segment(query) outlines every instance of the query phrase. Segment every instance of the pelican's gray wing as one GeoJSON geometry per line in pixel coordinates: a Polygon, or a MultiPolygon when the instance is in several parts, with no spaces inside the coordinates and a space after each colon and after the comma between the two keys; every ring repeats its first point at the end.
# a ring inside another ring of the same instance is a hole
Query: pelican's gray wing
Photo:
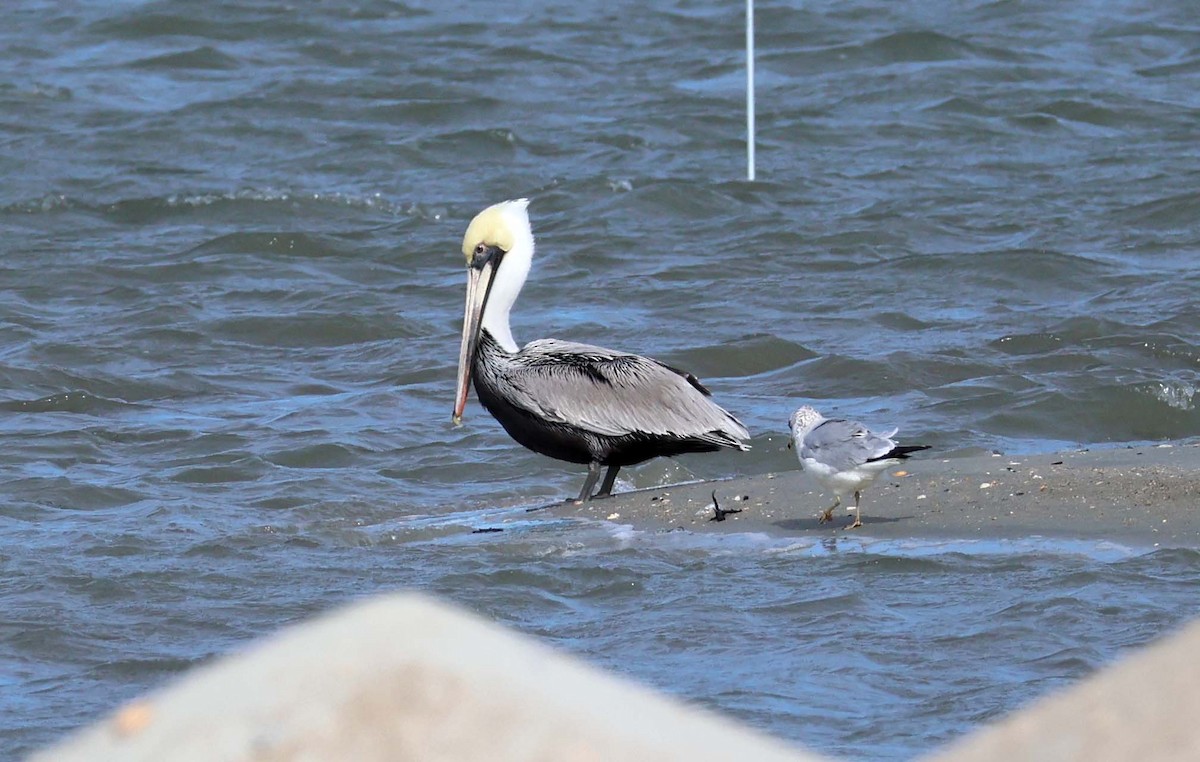
{"type": "Polygon", "coordinates": [[[528,344],[516,354],[506,375],[516,404],[547,419],[612,437],[639,433],[696,438],[721,446],[749,449],[738,440],[750,438],[742,423],[710,400],[708,390],[693,376],[648,358],[590,345],[545,338],[528,344]]]}
{"type": "Polygon", "coordinates": [[[810,458],[840,471],[846,471],[859,467],[865,463],[885,457],[894,449],[895,443],[890,437],[895,431],[890,432],[887,436],[875,434],[859,422],[836,419],[831,419],[823,422],[805,435],[801,444],[800,457],[810,458]]]}

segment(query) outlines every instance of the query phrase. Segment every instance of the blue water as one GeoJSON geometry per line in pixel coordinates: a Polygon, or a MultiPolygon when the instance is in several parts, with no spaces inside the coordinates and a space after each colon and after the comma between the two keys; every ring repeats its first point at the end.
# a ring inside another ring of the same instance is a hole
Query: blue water
{"type": "Polygon", "coordinates": [[[801,400],[918,438],[940,450],[1046,451],[1071,445],[1175,440],[1200,434],[1197,290],[1200,36],[1190,3],[759,3],[759,182],[745,182],[741,4],[674,1],[642,3],[196,2],[55,3],[15,0],[0,35],[0,449],[0,757],[20,756],[195,665],[268,632],[359,596],[413,586],[451,599],[602,665],[823,751],[854,757],[909,758],[1098,668],[1195,616],[1196,552],[1090,543],[943,544],[667,534],[534,520],[524,532],[470,535],[508,507],[556,500],[579,489],[580,470],[519,449],[473,400],[462,429],[449,426],[464,284],[459,245],[467,220],[489,202],[528,195],[540,250],[513,319],[518,341],[553,336],[640,351],[696,373],[752,431],[754,450],[657,461],[623,472],[617,489],[796,468],[782,444],[787,416],[801,400]]]}

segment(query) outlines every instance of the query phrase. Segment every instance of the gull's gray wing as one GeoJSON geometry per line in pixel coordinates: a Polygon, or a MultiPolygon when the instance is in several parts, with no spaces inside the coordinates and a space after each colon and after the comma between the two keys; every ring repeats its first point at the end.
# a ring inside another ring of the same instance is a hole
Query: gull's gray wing
{"type": "Polygon", "coordinates": [[[749,449],[739,441],[750,437],[742,423],[710,400],[708,391],[694,376],[649,358],[590,345],[545,338],[528,344],[514,356],[504,375],[514,403],[547,420],[577,427],[602,435],[621,436],[638,433],[695,438],[721,446],[749,449]]]}
{"type": "Polygon", "coordinates": [[[811,458],[841,472],[856,468],[868,462],[886,457],[895,448],[895,442],[890,438],[894,430],[886,436],[875,434],[858,422],[839,419],[830,419],[821,423],[805,435],[801,444],[801,458],[811,458]]]}

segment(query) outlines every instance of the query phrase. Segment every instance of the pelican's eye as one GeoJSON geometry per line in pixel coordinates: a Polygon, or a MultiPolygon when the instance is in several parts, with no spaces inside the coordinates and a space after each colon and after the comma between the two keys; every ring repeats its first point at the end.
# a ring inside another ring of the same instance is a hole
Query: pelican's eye
{"type": "Polygon", "coordinates": [[[498,267],[500,259],[505,253],[500,247],[483,243],[479,243],[472,250],[471,258],[469,266],[476,269],[481,269],[489,264],[498,267]]]}

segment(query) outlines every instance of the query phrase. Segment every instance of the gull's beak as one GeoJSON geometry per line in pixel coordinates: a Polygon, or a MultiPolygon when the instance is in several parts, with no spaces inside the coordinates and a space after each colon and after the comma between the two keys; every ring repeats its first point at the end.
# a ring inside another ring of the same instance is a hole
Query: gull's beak
{"type": "Polygon", "coordinates": [[[459,358],[457,388],[452,421],[454,425],[460,425],[469,392],[473,367],[476,360],[482,317],[494,275],[494,263],[489,260],[481,267],[469,266],[462,339],[459,358]]]}

